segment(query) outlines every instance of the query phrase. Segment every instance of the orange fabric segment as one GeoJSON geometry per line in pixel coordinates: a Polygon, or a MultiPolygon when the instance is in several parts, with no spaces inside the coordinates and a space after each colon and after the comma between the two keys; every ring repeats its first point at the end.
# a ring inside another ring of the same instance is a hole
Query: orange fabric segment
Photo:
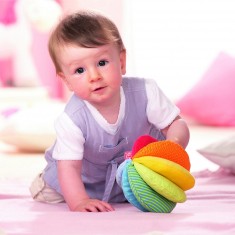
{"type": "Polygon", "coordinates": [[[168,140],[163,140],[165,141],[160,141],[151,143],[140,149],[132,158],[136,158],[146,156],[153,156],[167,159],[168,160],[172,161],[180,165],[189,171],[190,171],[190,162],[189,157],[186,151],[178,144],[168,140]]]}

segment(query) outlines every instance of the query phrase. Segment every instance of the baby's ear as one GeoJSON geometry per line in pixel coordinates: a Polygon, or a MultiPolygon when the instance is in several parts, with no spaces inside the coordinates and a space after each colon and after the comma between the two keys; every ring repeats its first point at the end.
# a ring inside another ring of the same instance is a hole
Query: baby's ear
{"type": "Polygon", "coordinates": [[[122,50],[120,53],[120,61],[121,67],[122,75],[125,75],[126,71],[126,50],[122,50]]]}
{"type": "Polygon", "coordinates": [[[71,92],[72,90],[71,85],[67,79],[63,72],[59,72],[58,74],[57,72],[57,77],[58,77],[62,80],[63,80],[66,85],[71,92]]]}

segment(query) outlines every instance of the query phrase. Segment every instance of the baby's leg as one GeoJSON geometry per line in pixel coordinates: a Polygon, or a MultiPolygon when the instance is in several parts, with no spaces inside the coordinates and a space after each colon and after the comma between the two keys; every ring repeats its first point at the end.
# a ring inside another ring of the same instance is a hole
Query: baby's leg
{"type": "Polygon", "coordinates": [[[64,199],[62,195],[57,192],[48,185],[46,183],[43,178],[43,173],[40,173],[34,180],[31,185],[30,187],[30,191],[32,196],[34,200],[41,202],[53,203],[57,203],[64,202],[64,199]]]}

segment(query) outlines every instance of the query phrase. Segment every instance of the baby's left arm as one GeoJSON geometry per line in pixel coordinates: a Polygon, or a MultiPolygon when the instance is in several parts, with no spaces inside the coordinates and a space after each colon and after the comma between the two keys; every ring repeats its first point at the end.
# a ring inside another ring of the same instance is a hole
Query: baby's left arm
{"type": "Polygon", "coordinates": [[[165,136],[167,140],[170,140],[181,145],[184,149],[187,147],[189,140],[190,136],[189,129],[185,121],[179,116],[177,116],[171,124],[162,130],[162,132],[165,136]]]}

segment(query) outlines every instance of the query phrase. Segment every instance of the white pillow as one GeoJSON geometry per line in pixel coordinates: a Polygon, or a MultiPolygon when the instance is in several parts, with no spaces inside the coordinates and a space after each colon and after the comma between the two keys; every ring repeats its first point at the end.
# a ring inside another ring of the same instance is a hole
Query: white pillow
{"type": "Polygon", "coordinates": [[[38,152],[44,152],[48,147],[52,145],[55,140],[54,122],[57,117],[63,110],[64,104],[57,102],[43,103],[39,105],[32,106],[31,108],[26,108],[19,111],[11,115],[4,121],[0,128],[0,141],[1,141],[7,144],[13,145],[20,149],[20,150],[38,152]]]}
{"type": "Polygon", "coordinates": [[[217,141],[197,150],[202,156],[224,168],[228,169],[232,172],[235,173],[235,136],[233,135],[219,141],[217,141]]]}

